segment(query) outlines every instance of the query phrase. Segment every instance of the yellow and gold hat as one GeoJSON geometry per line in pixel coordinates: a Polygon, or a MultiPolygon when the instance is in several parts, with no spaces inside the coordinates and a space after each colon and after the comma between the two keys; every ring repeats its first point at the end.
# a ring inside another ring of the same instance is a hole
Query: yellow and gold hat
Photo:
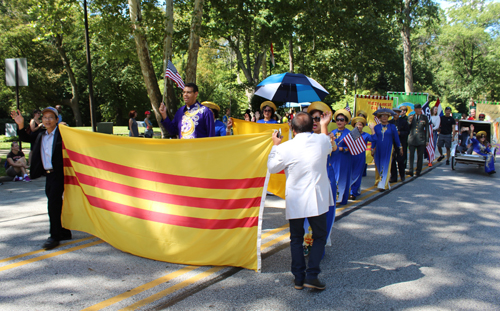
{"type": "Polygon", "coordinates": [[[266,101],[262,103],[260,107],[260,110],[263,110],[264,107],[267,106],[271,107],[274,111],[275,113],[277,109],[277,108],[273,102],[269,101],[266,101]]]}
{"type": "Polygon", "coordinates": [[[357,112],[356,116],[359,117],[361,114],[365,116],[366,118],[368,116],[366,112],[363,110],[361,110],[357,112]]]}
{"type": "Polygon", "coordinates": [[[337,116],[340,114],[344,115],[347,119],[346,125],[347,124],[350,122],[351,118],[351,113],[345,109],[340,109],[336,111],[334,115],[333,120],[336,120],[337,116]]]}
{"type": "Polygon", "coordinates": [[[209,108],[209,109],[213,109],[219,111],[220,111],[220,107],[216,104],[212,102],[208,101],[205,101],[201,103],[203,105],[209,108]]]}
{"type": "Polygon", "coordinates": [[[351,123],[354,127],[355,126],[357,122],[362,122],[364,125],[365,127],[367,124],[367,122],[365,118],[361,117],[356,117],[352,119],[351,123]]]}
{"type": "Polygon", "coordinates": [[[330,107],[326,104],[320,101],[315,101],[317,102],[312,102],[308,108],[307,112],[310,113],[315,110],[321,111],[321,112],[325,113],[329,112],[332,113],[332,111],[330,107]]]}
{"type": "Polygon", "coordinates": [[[478,138],[482,136],[483,134],[486,138],[487,137],[487,133],[484,131],[480,131],[476,133],[476,137],[478,138]]]}

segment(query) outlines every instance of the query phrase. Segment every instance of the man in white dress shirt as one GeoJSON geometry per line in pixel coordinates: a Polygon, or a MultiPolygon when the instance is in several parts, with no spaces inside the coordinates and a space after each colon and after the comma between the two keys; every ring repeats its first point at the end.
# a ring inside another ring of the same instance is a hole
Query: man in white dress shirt
{"type": "MultiPolygon", "coordinates": [[[[285,169],[286,179],[286,217],[289,221],[290,225],[291,252],[292,258],[291,270],[295,278],[295,289],[301,289],[305,287],[323,290],[326,286],[318,280],[318,276],[320,272],[320,262],[324,253],[327,235],[327,221],[326,214],[329,210],[329,206],[334,205],[334,199],[327,173],[327,158],[332,149],[330,137],[324,134],[313,134],[313,121],[310,115],[303,112],[298,112],[292,121],[292,128],[295,138],[280,145],[281,140],[275,132],[272,137],[274,145],[269,155],[268,162],[268,169],[270,173],[277,173],[285,169]],[[304,221],[307,217],[313,232],[313,243],[309,256],[307,270],[303,251],[304,221]]],[[[326,129],[331,118],[331,114],[322,116],[320,125],[326,129]]]]}

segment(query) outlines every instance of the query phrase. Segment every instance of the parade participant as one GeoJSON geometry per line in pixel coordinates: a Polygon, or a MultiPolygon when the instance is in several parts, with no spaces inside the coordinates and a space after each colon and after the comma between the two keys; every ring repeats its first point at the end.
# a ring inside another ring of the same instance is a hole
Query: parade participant
{"type": "Polygon", "coordinates": [[[252,116],[251,115],[251,111],[248,109],[247,109],[244,115],[244,120],[247,121],[251,121],[252,116]]]}
{"type": "Polygon", "coordinates": [[[406,141],[408,136],[409,130],[409,125],[405,116],[405,118],[400,117],[402,110],[398,108],[394,108],[393,110],[396,114],[392,117],[394,118],[388,122],[395,125],[398,132],[398,136],[401,144],[401,150],[403,150],[403,155],[400,154],[399,150],[394,149],[392,157],[391,174],[390,183],[397,182],[398,170],[399,168],[399,175],[402,182],[406,180],[405,179],[406,159],[404,157],[406,154],[404,149],[407,145],[406,141]]]}
{"type": "Polygon", "coordinates": [[[266,101],[261,104],[260,108],[264,117],[264,118],[257,121],[257,123],[274,124],[278,122],[274,119],[274,115],[277,109],[274,103],[270,101],[266,101]]]}
{"type": "Polygon", "coordinates": [[[146,129],[144,135],[145,138],[152,138],[154,134],[153,127],[153,125],[150,119],[151,112],[150,111],[146,111],[145,114],[146,118],[144,120],[146,127],[146,129]]]}
{"type": "MultiPolygon", "coordinates": [[[[41,111],[39,109],[35,109],[33,112],[33,117],[30,121],[30,128],[31,132],[36,132],[43,129],[43,124],[40,119],[41,115],[41,111]]],[[[28,164],[30,167],[32,156],[33,144],[31,144],[30,147],[30,151],[29,155],[28,164]]]]}
{"type": "Polygon", "coordinates": [[[478,117],[478,120],[481,121],[485,121],[485,114],[484,113],[480,113],[478,117]]]}
{"type": "Polygon", "coordinates": [[[447,151],[447,156],[446,165],[450,164],[451,145],[454,137],[455,137],[455,120],[451,114],[451,108],[446,106],[445,111],[445,116],[441,116],[440,125],[439,132],[440,130],[439,138],[437,146],[438,146],[438,151],[440,152],[440,156],[437,160],[438,162],[445,158],[442,151],[442,147],[445,146],[447,151]]]}
{"type": "MultiPolygon", "coordinates": [[[[332,115],[332,112],[329,106],[322,102],[313,102],[308,108],[308,113],[312,116],[313,122],[313,132],[316,134],[323,134],[328,135],[328,123],[324,124],[321,123],[321,118],[324,117],[330,120],[332,115]]],[[[330,240],[330,236],[332,228],[335,218],[335,211],[336,207],[335,205],[336,197],[334,194],[334,204],[330,206],[327,214],[327,244],[331,246],[330,240]]],[[[335,177],[335,173],[332,165],[331,164],[331,154],[328,157],[327,173],[332,191],[332,193],[336,194],[337,188],[335,177]]],[[[305,253],[307,254],[312,243],[304,241],[305,253]]],[[[331,136],[332,146],[332,151],[334,151],[338,148],[333,139],[333,135],[331,136]]],[[[309,222],[306,220],[304,223],[304,229],[308,235],[309,222]]]]}
{"type": "Polygon", "coordinates": [[[197,101],[198,91],[197,85],[193,83],[187,83],[183,90],[183,98],[185,105],[178,109],[172,122],[167,116],[166,107],[162,102],[159,109],[163,119],[162,124],[172,135],[176,135],[181,139],[189,139],[215,136],[214,118],[212,111],[208,108],[202,105],[197,101]]]}
{"type": "Polygon", "coordinates": [[[388,122],[389,117],[395,115],[396,113],[390,109],[386,108],[381,108],[373,113],[380,120],[380,124],[377,124],[374,128],[375,133],[377,138],[375,148],[372,148],[372,153],[374,156],[374,160],[376,168],[375,177],[375,186],[377,186],[379,190],[386,190],[390,189],[389,180],[389,176],[391,169],[393,146],[395,145],[401,156],[403,155],[403,151],[401,150],[401,146],[397,129],[395,125],[388,122]]]}
{"type": "Polygon", "coordinates": [[[473,138],[474,125],[470,125],[470,139],[471,143],[468,146],[469,148],[472,147],[474,153],[481,155],[486,157],[485,162],[485,172],[490,175],[496,173],[495,169],[494,160],[494,156],[492,152],[490,143],[486,139],[487,133],[484,131],[480,131],[476,134],[476,138],[473,138]]]}
{"type": "Polygon", "coordinates": [[[438,130],[440,127],[441,118],[438,114],[438,108],[439,107],[435,106],[431,109],[431,116],[429,121],[432,123],[433,129],[433,147],[435,151],[438,139],[438,130]]]}
{"type": "Polygon", "coordinates": [[[137,117],[137,113],[135,110],[131,110],[129,113],[129,137],[138,137],[139,135],[138,130],[138,126],[137,122],[135,118],[137,117]]]}
{"type": "Polygon", "coordinates": [[[253,122],[257,122],[259,121],[261,116],[260,117],[260,113],[261,112],[257,111],[254,113],[254,117],[252,119],[253,122]]]}
{"type": "Polygon", "coordinates": [[[6,163],[8,166],[6,170],[7,176],[14,178],[13,181],[21,181],[30,182],[31,180],[26,171],[30,166],[26,163],[25,155],[20,149],[18,142],[11,142],[11,151],[7,154],[6,163]]]}
{"type": "Polygon", "coordinates": [[[422,114],[422,109],[421,104],[415,104],[414,109],[415,114],[414,115],[410,122],[410,131],[408,141],[410,156],[409,175],[413,176],[415,149],[417,152],[417,162],[416,175],[420,176],[422,168],[423,161],[423,157],[426,147],[429,142],[429,122],[426,116],[422,114]]]}
{"type": "MultiPolygon", "coordinates": [[[[286,175],[286,217],[289,221],[290,231],[290,245],[292,261],[291,270],[295,278],[294,283],[295,289],[312,288],[322,290],[327,286],[318,279],[320,271],[320,264],[324,251],[327,234],[327,212],[334,203],[333,195],[327,173],[327,158],[332,149],[331,140],[326,134],[313,134],[313,122],[310,115],[303,112],[298,112],[291,123],[295,138],[280,145],[282,138],[277,136],[278,132],[273,133],[272,138],[274,144],[268,158],[268,169],[270,173],[277,173],[284,170],[286,175]],[[314,241],[309,256],[307,267],[303,251],[304,221],[306,217],[312,228],[314,241]]],[[[321,118],[321,125],[328,124],[331,119],[326,115],[321,118]]]]}
{"type": "MultiPolygon", "coordinates": [[[[360,194],[360,188],[363,174],[364,174],[366,166],[366,152],[362,152],[352,156],[352,171],[350,197],[351,200],[355,200],[360,194]]],[[[359,116],[352,119],[351,124],[359,130],[365,142],[366,143],[371,142],[374,147],[376,140],[376,136],[374,131],[373,126],[370,126],[371,131],[371,135],[363,131],[363,129],[367,124],[366,118],[359,116]]],[[[362,115],[362,114],[358,112],[358,115],[362,115]]]]}
{"type": "MultiPolygon", "coordinates": [[[[228,127],[221,121],[217,119],[219,115],[220,107],[216,104],[212,102],[206,101],[201,103],[202,105],[207,107],[212,111],[214,118],[215,136],[226,136],[226,126],[229,131],[230,131],[230,127],[228,125],[228,127]]],[[[231,121],[231,125],[232,127],[232,123],[231,121]]]]}
{"type": "Polygon", "coordinates": [[[336,151],[332,152],[332,156],[331,163],[335,172],[335,178],[337,185],[338,197],[337,204],[347,204],[350,192],[352,163],[352,156],[349,151],[347,145],[343,140],[346,135],[351,131],[344,127],[350,122],[351,116],[350,112],[344,109],[339,109],[334,114],[334,119],[338,128],[332,131],[332,133],[335,138],[335,142],[338,147],[336,151]]]}
{"type": "Polygon", "coordinates": [[[62,197],[64,190],[64,175],[63,164],[62,141],[58,126],[58,110],[52,107],[48,107],[42,110],[42,121],[46,130],[44,131],[28,134],[24,128],[24,119],[19,110],[10,114],[18,126],[18,135],[24,141],[29,141],[35,144],[33,151],[33,157],[30,174],[32,179],[45,175],[46,177],[45,191],[48,201],[48,212],[50,223],[50,236],[42,246],[46,250],[52,249],[58,246],[61,240],[67,240],[72,238],[71,231],[62,227],[61,221],[62,203],[62,197]]]}
{"type": "MultiPolygon", "coordinates": [[[[361,117],[365,119],[366,121],[367,119],[367,113],[363,110],[361,110],[357,112],[356,117],[361,117]]],[[[366,127],[366,122],[365,125],[366,127]]]]}
{"type": "Polygon", "coordinates": [[[230,108],[228,108],[226,109],[226,113],[223,117],[223,118],[222,122],[226,125],[227,125],[227,123],[230,117],[230,108]]]}

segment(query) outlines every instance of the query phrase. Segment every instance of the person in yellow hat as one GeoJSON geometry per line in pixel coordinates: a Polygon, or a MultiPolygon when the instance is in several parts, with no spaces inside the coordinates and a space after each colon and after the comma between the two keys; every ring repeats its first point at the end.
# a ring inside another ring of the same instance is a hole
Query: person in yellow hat
{"type": "MultiPolygon", "coordinates": [[[[205,101],[201,103],[202,105],[208,108],[212,111],[214,118],[215,135],[213,136],[226,136],[226,132],[229,130],[230,132],[230,126],[228,128],[222,121],[218,120],[220,109],[219,105],[209,101],[205,101]]],[[[232,123],[230,124],[232,127],[232,123]]]]}
{"type": "MultiPolygon", "coordinates": [[[[352,173],[351,180],[350,199],[355,200],[360,194],[360,189],[362,177],[366,171],[367,166],[366,163],[366,152],[362,152],[351,157],[353,158],[352,165],[352,173]]],[[[375,144],[377,139],[374,131],[373,126],[370,126],[371,131],[371,135],[363,131],[363,129],[367,124],[367,119],[361,116],[357,116],[351,120],[351,125],[359,130],[363,139],[366,143],[371,142],[373,147],[375,144]]]]}
{"type": "Polygon", "coordinates": [[[332,166],[334,167],[338,193],[338,197],[337,204],[347,204],[348,198],[349,198],[352,172],[352,156],[346,144],[343,140],[348,133],[351,131],[345,127],[351,121],[351,113],[345,109],[339,109],[334,113],[334,117],[333,119],[337,126],[337,129],[333,130],[331,134],[335,137],[335,142],[338,147],[336,151],[332,153],[332,166]]]}
{"type": "Polygon", "coordinates": [[[274,119],[274,115],[277,109],[274,103],[270,101],[266,101],[261,104],[260,108],[262,112],[262,114],[264,118],[257,121],[257,123],[274,124],[278,122],[274,119]]]}
{"type": "Polygon", "coordinates": [[[476,133],[476,137],[473,139],[474,125],[470,124],[470,139],[471,143],[468,146],[468,148],[472,147],[475,154],[481,155],[485,157],[485,172],[490,175],[496,173],[495,169],[494,160],[494,156],[492,152],[490,143],[486,140],[487,134],[485,131],[480,131],[476,133]]]}

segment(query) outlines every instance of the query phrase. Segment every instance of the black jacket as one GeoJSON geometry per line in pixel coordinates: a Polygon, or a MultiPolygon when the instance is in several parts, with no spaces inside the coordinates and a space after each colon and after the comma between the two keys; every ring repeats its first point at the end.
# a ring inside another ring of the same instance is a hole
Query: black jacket
{"type": "MultiPolygon", "coordinates": [[[[33,145],[31,157],[32,156],[30,171],[30,178],[34,179],[46,174],[46,172],[44,169],[42,160],[41,156],[41,152],[42,136],[46,131],[45,129],[41,129],[37,131],[30,134],[27,133],[25,128],[17,131],[21,141],[29,142],[33,145]]],[[[59,127],[56,127],[54,135],[54,139],[52,155],[52,165],[54,170],[53,174],[56,174],[57,177],[64,179],[63,157],[62,150],[62,139],[59,131],[59,127]]]]}

